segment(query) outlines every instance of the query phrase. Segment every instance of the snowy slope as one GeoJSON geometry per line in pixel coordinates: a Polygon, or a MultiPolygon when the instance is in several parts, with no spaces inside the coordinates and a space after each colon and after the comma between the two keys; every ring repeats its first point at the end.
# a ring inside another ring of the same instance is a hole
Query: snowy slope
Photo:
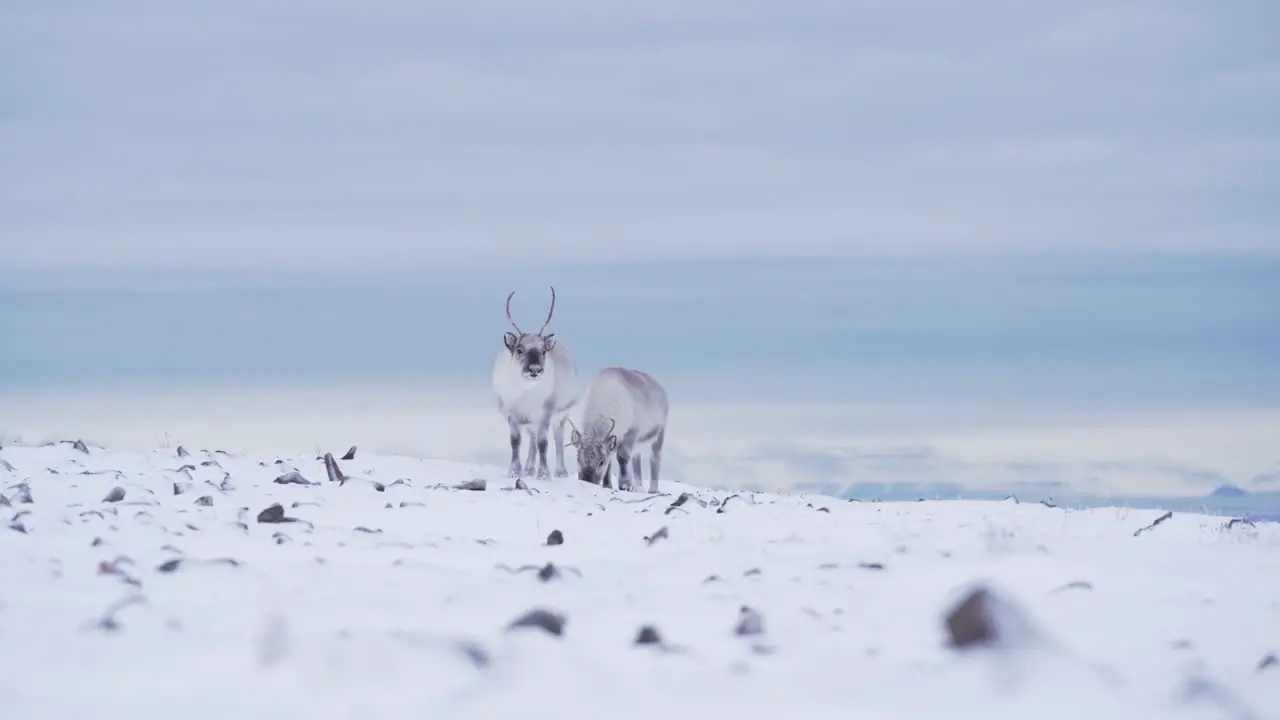
{"type": "Polygon", "coordinates": [[[851,503],[818,496],[730,495],[668,484],[662,496],[610,492],[569,480],[529,483],[533,491],[512,489],[501,468],[363,454],[340,464],[351,482],[330,483],[318,458],[241,457],[197,449],[180,458],[172,447],[138,455],[62,444],[0,449],[0,557],[0,718],[431,718],[753,718],[1280,718],[1280,665],[1257,668],[1268,653],[1280,653],[1280,526],[1224,527],[1222,518],[1179,514],[1135,537],[1162,513],[1113,509],[1072,512],[1040,505],[972,502],[851,503]],[[997,645],[969,651],[948,647],[944,616],[975,583],[987,583],[1006,604],[997,645]],[[506,626],[538,607],[564,615],[563,636],[506,626]],[[736,635],[744,605],[759,615],[761,634],[736,635]],[[298,522],[258,522],[258,514],[274,502],[298,522]],[[276,484],[273,479],[295,468],[316,485],[276,484]],[[636,646],[643,625],[656,626],[664,644],[636,646]],[[475,477],[488,481],[484,491],[450,489],[475,477]],[[109,606],[129,598],[139,600],[106,617],[109,606]],[[682,491],[694,497],[667,512],[682,491]],[[538,577],[549,562],[558,576],[538,577]],[[118,486],[124,499],[103,500],[118,486]],[[645,541],[664,526],[668,537],[645,541]],[[555,529],[565,542],[546,544],[555,529]]]}

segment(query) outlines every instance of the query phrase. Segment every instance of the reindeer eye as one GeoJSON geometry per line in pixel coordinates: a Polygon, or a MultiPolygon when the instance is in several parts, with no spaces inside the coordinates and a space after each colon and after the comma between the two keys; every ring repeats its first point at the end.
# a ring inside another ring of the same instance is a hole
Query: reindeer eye
{"type": "Polygon", "coordinates": [[[518,347],[516,351],[518,355],[519,354],[524,354],[525,350],[523,347],[518,347]]]}

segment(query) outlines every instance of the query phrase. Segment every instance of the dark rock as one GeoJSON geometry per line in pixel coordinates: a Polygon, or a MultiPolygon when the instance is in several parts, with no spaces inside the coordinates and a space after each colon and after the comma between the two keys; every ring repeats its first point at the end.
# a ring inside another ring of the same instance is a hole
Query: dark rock
{"type": "Polygon", "coordinates": [[[11,507],[11,504],[7,497],[0,493],[0,507],[11,507]]]}
{"type": "Polygon", "coordinates": [[[751,568],[744,572],[744,576],[758,576],[762,574],[762,570],[759,568],[751,568]]]}
{"type": "Polygon", "coordinates": [[[82,439],[78,439],[72,443],[74,449],[79,451],[85,454],[89,454],[89,449],[86,443],[82,439]]]}
{"type": "Polygon", "coordinates": [[[91,547],[96,547],[100,546],[105,543],[101,537],[95,537],[91,543],[91,547]]]}
{"type": "Polygon", "coordinates": [[[190,454],[184,446],[179,445],[177,449],[176,453],[178,457],[186,457],[190,454]]]}
{"type": "Polygon", "coordinates": [[[669,532],[667,527],[663,526],[651,535],[644,538],[644,539],[648,546],[652,546],[659,540],[669,538],[669,532]]]}
{"type": "Polygon", "coordinates": [[[16,504],[33,504],[33,498],[30,490],[30,486],[26,483],[21,483],[16,487],[16,491],[12,499],[16,504]]]}
{"type": "Polygon", "coordinates": [[[173,495],[177,496],[190,491],[193,486],[189,483],[183,483],[173,482],[173,495]]]}
{"type": "Polygon", "coordinates": [[[1269,668],[1280,666],[1280,658],[1274,653],[1269,653],[1259,661],[1256,669],[1260,672],[1269,668]]]}
{"type": "Polygon", "coordinates": [[[750,636],[759,635],[764,632],[763,619],[760,613],[745,605],[740,608],[739,618],[734,630],[735,635],[742,636],[750,636]]]}
{"type": "Polygon", "coordinates": [[[182,563],[182,558],[173,558],[162,563],[155,569],[162,573],[171,573],[177,570],[182,563]]]}
{"type": "Polygon", "coordinates": [[[546,545],[551,546],[556,546],[564,544],[564,538],[563,533],[558,529],[554,529],[548,536],[546,540],[546,545]]]}
{"type": "Polygon", "coordinates": [[[292,471],[274,478],[273,483],[282,485],[289,484],[305,485],[308,486],[318,484],[310,481],[297,471],[292,471]]]}
{"type": "Polygon", "coordinates": [[[276,545],[281,545],[291,541],[290,537],[284,533],[278,531],[271,536],[276,545]]]}
{"type": "Polygon", "coordinates": [[[341,487],[350,478],[344,474],[331,453],[326,453],[323,457],[323,461],[325,466],[328,479],[331,482],[337,482],[341,487]]]}
{"type": "Polygon", "coordinates": [[[996,645],[1008,647],[1029,639],[1032,633],[1029,623],[1019,610],[983,586],[976,586],[948,612],[945,618],[945,625],[948,635],[947,645],[953,649],[964,650],[996,645]]]}
{"type": "Polygon", "coordinates": [[[1246,525],[1250,527],[1257,527],[1253,521],[1246,518],[1232,518],[1223,525],[1223,530],[1231,530],[1238,525],[1246,525]]]}
{"type": "Polygon", "coordinates": [[[212,496],[206,496],[208,495],[197,498],[194,502],[195,505],[208,507],[213,505],[213,500],[212,496]]]}
{"type": "Polygon", "coordinates": [[[354,528],[354,531],[361,532],[369,534],[379,534],[383,532],[381,529],[373,529],[363,526],[358,526],[354,528]]]}
{"type": "Polygon", "coordinates": [[[108,494],[103,499],[104,502],[114,503],[123,500],[127,492],[122,487],[116,486],[110,490],[108,494]]]}
{"type": "Polygon", "coordinates": [[[548,563],[539,569],[537,575],[540,581],[547,582],[562,575],[553,563],[548,562],[548,563]]]}
{"type": "Polygon", "coordinates": [[[558,637],[563,635],[567,619],[563,614],[543,609],[535,609],[516,619],[508,625],[508,631],[524,628],[539,628],[550,634],[558,637]]]}
{"type": "Polygon", "coordinates": [[[657,628],[651,625],[646,625],[641,627],[633,644],[640,645],[662,645],[663,641],[657,628]]]}
{"type": "Polygon", "coordinates": [[[487,486],[486,481],[482,478],[475,478],[454,486],[454,489],[460,490],[477,491],[484,491],[487,486]]]}
{"type": "Polygon", "coordinates": [[[524,479],[517,478],[514,485],[515,489],[520,490],[529,490],[528,485],[522,480],[524,479]]]}
{"type": "Polygon", "coordinates": [[[721,577],[715,574],[711,574],[702,581],[704,583],[719,582],[723,581],[721,577]]]}
{"type": "Polygon", "coordinates": [[[400,508],[411,507],[426,507],[425,503],[414,501],[402,501],[398,504],[400,508]]]}
{"type": "Polygon", "coordinates": [[[257,516],[257,523],[281,523],[290,521],[291,519],[286,517],[284,507],[278,503],[274,503],[260,512],[257,516]]]}
{"type": "Polygon", "coordinates": [[[29,534],[24,524],[20,522],[13,522],[9,525],[9,529],[24,534],[29,534]]]}
{"type": "Polygon", "coordinates": [[[357,446],[353,445],[340,459],[344,461],[349,461],[354,460],[357,450],[357,446]]]}
{"type": "Polygon", "coordinates": [[[884,565],[878,562],[858,562],[858,567],[862,569],[873,570],[884,570],[884,565]]]}

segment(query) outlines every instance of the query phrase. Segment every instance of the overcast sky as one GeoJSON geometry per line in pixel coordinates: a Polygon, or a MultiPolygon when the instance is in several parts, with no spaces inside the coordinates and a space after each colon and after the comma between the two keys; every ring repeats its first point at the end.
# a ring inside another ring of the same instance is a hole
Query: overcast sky
{"type": "Polygon", "coordinates": [[[0,266],[176,264],[353,268],[511,261],[604,262],[616,259],[757,254],[891,254],[1043,249],[1277,249],[1280,100],[1280,6],[1270,0],[1097,2],[885,1],[595,0],[340,3],[326,0],[189,2],[171,0],[96,2],[43,1],[7,3],[0,28],[0,266]]]}
{"type": "MultiPolygon", "coordinates": [[[[271,443],[337,436],[392,420],[391,397],[445,386],[471,406],[487,405],[487,370],[506,327],[501,300],[515,287],[520,322],[537,323],[551,282],[561,294],[554,328],[591,373],[604,364],[633,364],[662,375],[680,407],[721,405],[671,441],[688,474],[702,458],[734,477],[808,479],[889,417],[872,411],[860,430],[809,409],[750,447],[703,443],[737,412],[722,403],[930,406],[911,416],[965,430],[981,413],[1079,410],[1157,428],[1143,413],[1280,407],[1280,80],[1280,4],[1273,0],[1085,2],[813,0],[588,0],[341,3],[329,0],[18,1],[0,12],[0,392],[8,423],[121,438],[122,396],[135,403],[131,437],[151,443],[180,412],[198,416],[209,436],[271,443]],[[297,407],[264,397],[300,384],[372,399],[293,423],[297,407]],[[239,417],[187,399],[163,413],[137,393],[199,389],[243,409],[239,417]]],[[[1219,452],[1234,471],[1196,455],[1199,433],[1146,435],[1142,459],[1191,477],[1247,481],[1276,467],[1277,425],[1238,421],[1255,449],[1219,452]]],[[[442,439],[407,420],[392,444],[436,448],[442,439]]],[[[498,439],[470,435],[471,456],[503,452],[498,414],[486,409],[498,439]]],[[[925,442],[904,424],[896,442],[925,442]]]]}

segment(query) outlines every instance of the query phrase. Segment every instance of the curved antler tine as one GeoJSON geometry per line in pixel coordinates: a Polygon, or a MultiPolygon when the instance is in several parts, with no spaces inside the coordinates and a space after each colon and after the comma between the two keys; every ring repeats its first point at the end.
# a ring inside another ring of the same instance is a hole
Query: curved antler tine
{"type": "Polygon", "coordinates": [[[506,303],[506,314],[509,321],[518,334],[523,334],[523,332],[514,321],[511,314],[510,304],[515,293],[514,289],[508,296],[506,303]]]}
{"type": "MultiPolygon", "coordinates": [[[[579,435],[580,437],[580,433],[571,419],[566,417],[566,421],[567,421],[573,433],[579,435]]],[[[571,441],[569,444],[575,446],[578,444],[571,441]]]]}
{"type": "Polygon", "coordinates": [[[550,322],[554,313],[556,298],[554,286],[551,286],[551,306],[547,317],[538,334],[542,335],[542,333],[550,322]]]}
{"type": "Polygon", "coordinates": [[[613,431],[616,426],[616,418],[611,418],[611,424],[609,430],[605,434],[606,438],[612,435],[613,431]]]}

